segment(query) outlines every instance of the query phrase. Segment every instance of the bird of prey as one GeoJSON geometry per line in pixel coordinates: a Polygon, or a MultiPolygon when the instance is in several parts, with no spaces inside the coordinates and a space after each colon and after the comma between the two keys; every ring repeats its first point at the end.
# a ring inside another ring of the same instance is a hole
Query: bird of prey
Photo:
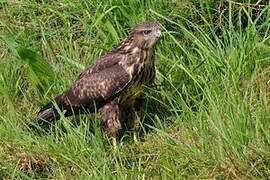
{"type": "Polygon", "coordinates": [[[39,112],[33,123],[40,126],[48,124],[60,118],[59,110],[64,111],[64,117],[86,113],[92,113],[98,110],[102,116],[102,129],[104,133],[114,138],[118,136],[119,130],[124,128],[133,129],[137,127],[139,115],[142,111],[143,95],[143,87],[149,85],[154,82],[155,74],[155,47],[162,33],[162,29],[160,25],[155,22],[143,22],[134,27],[128,36],[122,41],[109,53],[98,58],[96,62],[79,75],[79,76],[72,86],[65,92],[55,97],[53,102],[51,102],[42,108],[39,112]]]}

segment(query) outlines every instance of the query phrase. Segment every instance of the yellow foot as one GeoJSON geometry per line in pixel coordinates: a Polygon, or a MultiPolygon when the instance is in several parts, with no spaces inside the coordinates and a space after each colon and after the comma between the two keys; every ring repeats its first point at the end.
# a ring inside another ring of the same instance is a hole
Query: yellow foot
{"type": "Polygon", "coordinates": [[[114,136],[112,139],[113,146],[115,150],[117,149],[117,145],[116,138],[114,136]]]}
{"type": "Polygon", "coordinates": [[[133,139],[136,144],[138,143],[137,134],[136,132],[133,132],[133,139]]]}

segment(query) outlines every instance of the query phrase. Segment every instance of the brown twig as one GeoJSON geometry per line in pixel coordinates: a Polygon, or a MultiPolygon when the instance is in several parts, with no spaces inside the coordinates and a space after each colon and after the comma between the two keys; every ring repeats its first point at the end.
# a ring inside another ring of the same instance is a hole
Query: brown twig
{"type": "Polygon", "coordinates": [[[257,10],[260,10],[267,6],[268,5],[263,4],[259,4],[263,1],[262,0],[258,0],[255,4],[247,3],[233,2],[235,1],[226,0],[227,2],[231,2],[233,4],[238,5],[244,7],[251,7],[257,10]]]}

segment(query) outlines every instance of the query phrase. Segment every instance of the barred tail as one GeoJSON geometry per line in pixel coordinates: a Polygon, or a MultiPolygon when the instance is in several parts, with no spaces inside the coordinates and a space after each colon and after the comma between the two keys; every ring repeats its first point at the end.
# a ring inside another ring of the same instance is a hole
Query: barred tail
{"type": "Polygon", "coordinates": [[[34,120],[31,121],[29,125],[30,128],[35,129],[40,126],[41,127],[45,129],[47,129],[53,121],[60,119],[60,115],[58,111],[58,108],[59,108],[60,111],[64,111],[64,116],[66,117],[79,114],[90,113],[95,112],[96,107],[98,109],[105,103],[103,102],[98,102],[88,103],[92,101],[88,99],[85,100],[87,100],[84,106],[83,107],[83,102],[81,106],[76,105],[67,104],[63,97],[63,95],[58,95],[54,100],[55,103],[58,107],[57,109],[52,102],[49,103],[42,108],[41,109],[34,120]]]}
{"type": "MultiPolygon", "coordinates": [[[[60,115],[52,102],[50,102],[42,108],[41,109],[38,113],[35,119],[30,122],[30,128],[36,128],[36,126],[40,126],[41,127],[46,128],[54,121],[59,119],[60,117],[60,115]]],[[[62,95],[58,96],[54,99],[56,104],[60,109],[61,110],[65,110],[67,106],[64,102],[61,96],[62,95]]],[[[69,110],[71,109],[70,107],[69,110]]]]}
{"type": "Polygon", "coordinates": [[[56,109],[53,104],[54,103],[49,103],[40,110],[36,118],[36,120],[39,120],[44,121],[50,123],[51,121],[59,119],[59,115],[56,109]]]}

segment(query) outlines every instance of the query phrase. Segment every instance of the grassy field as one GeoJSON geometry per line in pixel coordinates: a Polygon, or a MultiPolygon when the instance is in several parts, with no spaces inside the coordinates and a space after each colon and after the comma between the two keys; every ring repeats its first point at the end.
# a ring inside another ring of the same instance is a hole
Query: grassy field
{"type": "Polygon", "coordinates": [[[62,179],[93,179],[203,179],[207,178],[228,179],[270,179],[270,25],[270,8],[269,1],[224,1],[158,0],[140,1],[108,0],[98,1],[78,0],[70,1],[60,0],[54,1],[36,0],[0,0],[0,173],[0,179],[32,179],[39,178],[62,179]],[[163,38],[157,47],[157,75],[155,86],[147,88],[143,119],[138,133],[140,137],[137,143],[133,141],[131,133],[127,132],[119,142],[115,151],[108,139],[104,138],[100,131],[100,120],[98,115],[84,116],[74,118],[62,119],[56,123],[50,134],[35,134],[27,128],[26,123],[33,119],[41,106],[71,85],[81,71],[101,55],[109,51],[124,37],[128,34],[130,28],[143,20],[153,20],[161,23],[165,30],[163,38]]]}

